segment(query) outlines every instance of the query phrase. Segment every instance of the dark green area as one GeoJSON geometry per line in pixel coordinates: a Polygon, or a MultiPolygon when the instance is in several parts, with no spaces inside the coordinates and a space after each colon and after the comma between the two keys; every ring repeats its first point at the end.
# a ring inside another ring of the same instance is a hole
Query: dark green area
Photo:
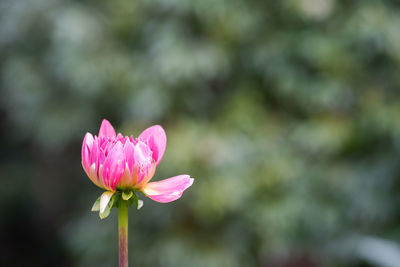
{"type": "Polygon", "coordinates": [[[105,221],[89,210],[102,191],[90,182],[80,165],[80,147],[85,132],[97,133],[102,119],[107,118],[122,133],[135,136],[152,124],[162,124],[169,140],[166,152],[153,180],[186,173],[197,179],[178,202],[159,204],[145,198],[142,210],[130,209],[129,248],[131,266],[171,267],[302,266],[397,266],[386,263],[400,258],[400,5],[395,1],[284,0],[278,1],[246,0],[100,0],[72,1],[50,0],[1,0],[0,5],[0,266],[116,266],[118,261],[117,238],[117,214],[114,209],[105,221]]]}

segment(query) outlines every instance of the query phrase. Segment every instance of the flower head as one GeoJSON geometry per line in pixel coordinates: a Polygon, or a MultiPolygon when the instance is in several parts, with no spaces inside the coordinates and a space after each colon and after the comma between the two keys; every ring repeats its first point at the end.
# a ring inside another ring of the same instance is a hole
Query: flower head
{"type": "Polygon", "coordinates": [[[82,164],[83,168],[93,183],[102,188],[114,192],[117,190],[135,190],[140,191],[155,201],[164,203],[173,201],[179,198],[186,189],[192,185],[194,179],[187,175],[180,175],[156,182],[149,182],[153,176],[157,167],[163,156],[166,146],[166,135],[164,130],[160,125],[155,125],[147,129],[140,134],[138,138],[124,136],[120,133],[116,134],[114,128],[108,121],[104,119],[99,130],[98,136],[94,136],[90,133],[86,133],[82,146],[82,164]]]}

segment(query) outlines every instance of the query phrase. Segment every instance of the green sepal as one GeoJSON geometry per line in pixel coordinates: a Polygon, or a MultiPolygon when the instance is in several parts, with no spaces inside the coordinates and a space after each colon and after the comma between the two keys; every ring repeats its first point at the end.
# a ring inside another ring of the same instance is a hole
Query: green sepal
{"type": "Polygon", "coordinates": [[[122,191],[122,199],[125,200],[129,200],[134,194],[134,192],[130,190],[131,191],[122,191]]]}
{"type": "Polygon", "coordinates": [[[143,206],[144,203],[143,200],[138,199],[137,206],[137,210],[140,210],[143,206]]]}
{"type": "Polygon", "coordinates": [[[135,192],[132,191],[133,194],[132,195],[128,201],[128,206],[132,206],[134,203],[138,211],[143,205],[143,201],[138,199],[138,198],[135,192]]]}
{"type": "Polygon", "coordinates": [[[116,192],[109,191],[105,191],[101,196],[97,198],[92,207],[90,211],[98,211],[100,219],[104,219],[108,217],[112,208],[114,207],[118,207],[120,201],[127,201],[129,207],[135,204],[137,211],[143,206],[143,201],[138,199],[138,198],[134,190],[130,190],[128,191],[114,191],[116,192]],[[104,210],[101,210],[102,206],[104,210]]]}
{"type": "Polygon", "coordinates": [[[99,211],[99,215],[100,219],[104,219],[108,217],[110,213],[111,208],[109,208],[108,204],[107,207],[104,211],[105,212],[101,213],[99,211]]]}
{"type": "Polygon", "coordinates": [[[100,200],[100,205],[99,216],[102,220],[103,219],[109,216],[111,208],[114,206],[115,201],[118,196],[119,195],[114,192],[110,191],[106,191],[101,195],[100,200]],[[104,207],[101,206],[105,205],[104,206],[104,207]],[[102,209],[103,207],[103,211],[102,209]]]}
{"type": "Polygon", "coordinates": [[[99,211],[100,209],[100,197],[98,197],[94,203],[91,209],[91,211],[99,211]]]}

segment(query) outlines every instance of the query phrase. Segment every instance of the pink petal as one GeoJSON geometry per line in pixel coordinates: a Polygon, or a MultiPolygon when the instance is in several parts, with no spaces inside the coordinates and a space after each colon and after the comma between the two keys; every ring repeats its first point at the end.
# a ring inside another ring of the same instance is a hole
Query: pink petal
{"type": "Polygon", "coordinates": [[[88,171],[90,167],[91,163],[90,160],[91,150],[93,143],[93,139],[94,141],[92,134],[88,133],[86,133],[82,145],[82,152],[81,150],[82,161],[83,167],[88,171]]]}
{"type": "Polygon", "coordinates": [[[99,139],[95,138],[92,145],[90,156],[90,162],[91,164],[96,163],[97,165],[98,161],[99,148],[98,145],[98,140],[99,139]]]}
{"type": "Polygon", "coordinates": [[[101,137],[115,137],[116,135],[115,131],[113,127],[109,121],[105,119],[102,122],[99,132],[98,136],[101,137]]]}
{"type": "Polygon", "coordinates": [[[85,171],[91,181],[96,185],[102,188],[104,188],[104,187],[101,183],[97,174],[96,173],[96,168],[95,164],[92,164],[88,170],[85,169],[85,171]]]}
{"type": "Polygon", "coordinates": [[[173,177],[163,180],[149,183],[143,187],[142,191],[150,198],[158,202],[165,203],[173,201],[180,198],[184,191],[192,185],[195,180],[188,175],[181,175],[173,177]]]}
{"type": "Polygon", "coordinates": [[[152,151],[150,149],[144,142],[140,141],[135,145],[134,152],[134,161],[135,165],[134,165],[137,177],[137,182],[139,183],[146,179],[147,181],[148,175],[153,165],[152,151]]]}
{"type": "Polygon", "coordinates": [[[100,165],[104,164],[105,159],[106,159],[105,151],[99,146],[99,160],[98,158],[99,162],[99,166],[100,165]]]}
{"type": "Polygon", "coordinates": [[[128,166],[130,172],[132,172],[134,164],[134,146],[128,139],[125,143],[124,148],[125,159],[128,166]]]}
{"type": "Polygon", "coordinates": [[[103,178],[105,187],[110,190],[115,190],[116,186],[124,173],[125,167],[125,159],[122,142],[117,142],[111,150],[107,156],[104,162],[102,173],[103,178]]]}
{"type": "Polygon", "coordinates": [[[155,125],[151,127],[150,127],[145,130],[140,134],[139,139],[140,139],[148,145],[153,153],[153,158],[156,163],[157,166],[163,157],[166,146],[167,138],[166,140],[166,135],[164,129],[159,125],[155,125]]]}
{"type": "Polygon", "coordinates": [[[125,137],[120,133],[118,133],[116,137],[117,140],[124,144],[125,142],[125,137]]]}
{"type": "Polygon", "coordinates": [[[130,172],[127,162],[126,164],[124,173],[119,181],[118,185],[117,183],[117,188],[121,189],[132,188],[136,185],[136,177],[130,172]]]}

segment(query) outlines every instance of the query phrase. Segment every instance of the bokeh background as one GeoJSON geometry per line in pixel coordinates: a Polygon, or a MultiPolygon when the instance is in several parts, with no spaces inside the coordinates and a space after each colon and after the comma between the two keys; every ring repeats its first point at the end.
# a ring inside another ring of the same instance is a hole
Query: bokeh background
{"type": "Polygon", "coordinates": [[[142,211],[130,210],[130,266],[175,267],[275,266],[280,267],[349,266],[400,267],[400,5],[398,1],[348,0],[134,0],[70,0],[0,0],[0,266],[117,266],[117,210],[102,222],[89,208],[102,191],[90,182],[81,167],[80,150],[83,136],[88,131],[96,134],[103,118],[110,120],[119,132],[136,135],[152,124],[162,124],[167,133],[169,145],[153,180],[186,173],[197,179],[180,200],[170,204],[159,204],[145,198],[142,211]]]}

